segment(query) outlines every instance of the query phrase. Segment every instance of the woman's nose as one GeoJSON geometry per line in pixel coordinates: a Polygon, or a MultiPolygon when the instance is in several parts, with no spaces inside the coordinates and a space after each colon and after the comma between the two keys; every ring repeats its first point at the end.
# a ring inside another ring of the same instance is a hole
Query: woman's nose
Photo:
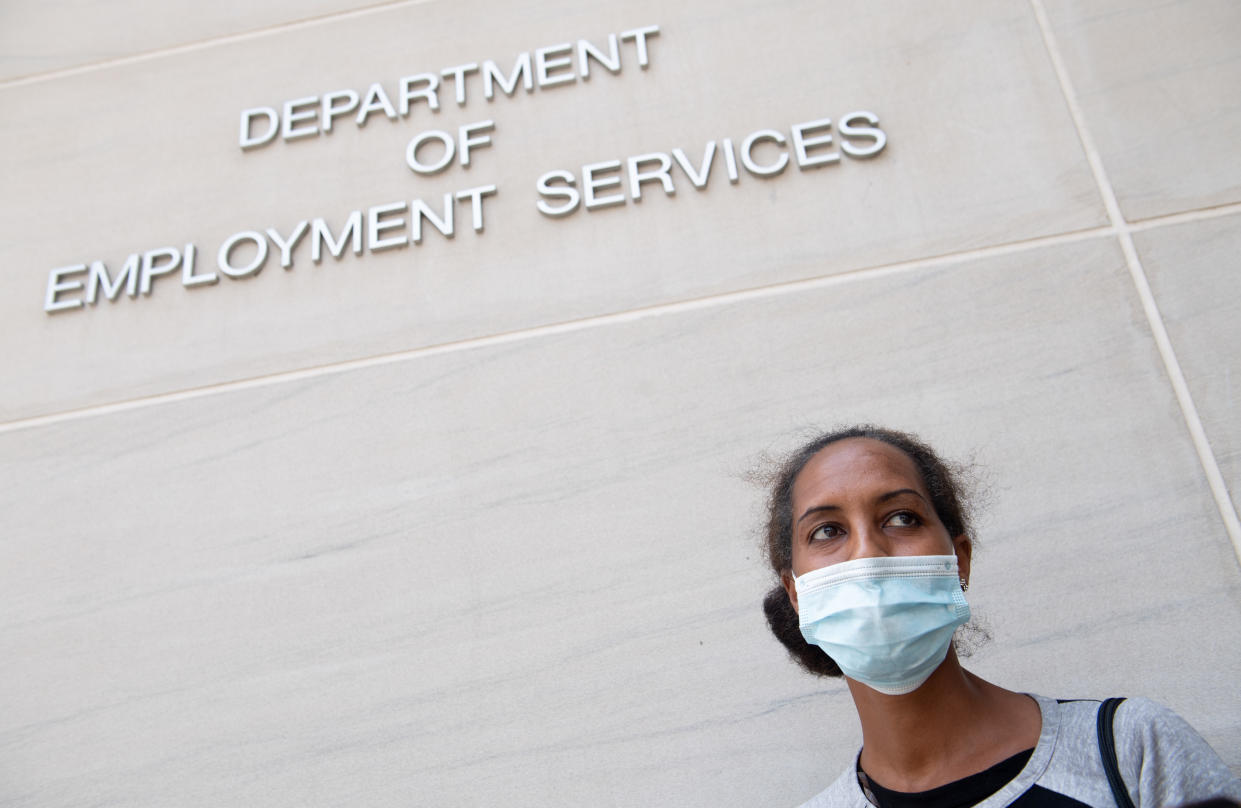
{"type": "Polygon", "coordinates": [[[887,539],[882,530],[870,525],[864,525],[852,531],[853,545],[851,549],[850,560],[865,558],[884,557],[891,555],[887,539]]]}

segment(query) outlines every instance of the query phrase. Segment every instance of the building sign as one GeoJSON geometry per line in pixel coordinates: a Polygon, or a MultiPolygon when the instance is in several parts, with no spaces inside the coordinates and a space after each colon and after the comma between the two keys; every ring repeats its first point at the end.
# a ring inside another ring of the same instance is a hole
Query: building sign
{"type": "MultiPolygon", "coordinates": [[[[287,226],[240,230],[206,251],[191,243],[134,251],[118,265],[95,259],[50,270],[43,307],[48,314],[92,307],[104,299],[149,296],[157,282],[199,287],[251,277],[277,261],[285,270],[352,252],[354,256],[420,245],[426,237],[452,238],[460,231],[483,234],[488,207],[504,196],[496,183],[483,183],[428,199],[397,200],[344,212],[312,212],[287,226]]],[[[519,87],[527,93],[588,80],[593,69],[620,75],[627,66],[648,69],[660,27],[653,25],[607,35],[602,44],[583,39],[519,53],[510,68],[488,59],[372,84],[365,89],[340,89],[240,111],[237,145],[245,152],[256,152],[288,141],[318,137],[342,126],[364,127],[379,116],[398,123],[422,107],[435,114],[448,104],[464,105],[479,93],[489,102],[516,94],[519,87]]],[[[741,138],[722,137],[687,152],[679,147],[623,157],[603,156],[599,161],[572,168],[556,167],[541,173],[529,198],[541,214],[553,220],[638,201],[649,192],[670,195],[687,186],[703,192],[713,178],[735,184],[747,177],[770,179],[795,166],[800,172],[873,156],[884,150],[887,138],[874,112],[859,110],[809,121],[757,129],[741,138]]],[[[503,133],[490,118],[461,125],[454,131],[427,129],[417,132],[404,147],[404,164],[414,173],[426,176],[469,165],[476,150],[503,148],[503,133]]]]}

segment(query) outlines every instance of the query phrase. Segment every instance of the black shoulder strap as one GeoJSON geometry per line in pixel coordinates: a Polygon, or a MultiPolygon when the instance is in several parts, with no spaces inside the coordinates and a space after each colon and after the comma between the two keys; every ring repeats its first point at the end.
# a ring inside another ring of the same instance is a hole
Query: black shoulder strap
{"type": "Polygon", "coordinates": [[[1113,728],[1114,714],[1124,698],[1108,698],[1100,704],[1097,714],[1097,726],[1098,742],[1105,772],[1116,804],[1118,808],[1135,808],[1119,771],[1113,728]]]}

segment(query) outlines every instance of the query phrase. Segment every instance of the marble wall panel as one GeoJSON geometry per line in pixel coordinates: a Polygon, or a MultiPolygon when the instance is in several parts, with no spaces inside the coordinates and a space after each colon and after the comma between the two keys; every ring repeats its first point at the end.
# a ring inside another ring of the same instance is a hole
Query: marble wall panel
{"type": "Polygon", "coordinates": [[[280,24],[313,19],[325,15],[375,5],[361,0],[304,0],[300,2],[267,2],[256,4],[231,0],[209,3],[171,2],[158,3],[137,1],[99,3],[88,0],[11,0],[0,7],[0,81],[98,63],[227,36],[258,31],[280,24]]]}
{"type": "Polygon", "coordinates": [[[1241,216],[1232,216],[1151,229],[1133,236],[1154,294],[1207,435],[1230,490],[1235,507],[1241,508],[1241,316],[1241,216]]]}
{"type": "Polygon", "coordinates": [[[821,3],[799,2],[777,8],[743,3],[572,3],[555,0],[532,10],[481,2],[410,4],[79,75],[0,89],[0,103],[24,112],[0,133],[0,169],[8,189],[0,205],[0,341],[22,348],[5,354],[0,419],[18,418],[390,352],[1097,226],[1106,221],[1032,12],[1026,5],[965,2],[935,9],[884,0],[841,14],[821,3]],[[275,229],[286,236],[303,220],[320,217],[340,229],[350,211],[417,198],[440,207],[443,194],[494,183],[499,193],[484,202],[485,231],[475,234],[465,218],[452,242],[431,231],[421,245],[311,263],[309,240],[300,243],[288,272],[273,257],[256,277],[187,290],[175,276],[156,281],[151,295],[48,316],[42,309],[50,269],[102,259],[114,276],[132,252],[195,243],[200,271],[210,271],[220,244],[237,231],[275,229]],[[241,151],[237,132],[240,110],[379,82],[394,95],[399,77],[490,59],[511,67],[518,54],[584,37],[602,46],[608,34],[658,23],[647,70],[637,69],[634,42],[625,45],[622,72],[488,102],[467,78],[467,101],[391,123],[379,114],[363,128],[339,122],[332,134],[241,151]],[[889,142],[879,156],[761,179],[746,173],[731,185],[717,156],[707,190],[695,191],[678,172],[675,197],[647,189],[642,201],[553,219],[537,212],[535,180],[546,171],[677,148],[700,160],[707,143],[859,110],[875,110],[889,142]],[[476,152],[472,165],[424,178],[404,166],[405,146],[429,127],[450,130],[485,118],[495,121],[494,145],[476,152]]]}
{"type": "Polygon", "coordinates": [[[0,801],[7,805],[433,804],[792,805],[825,785],[848,760],[858,737],[844,688],[796,673],[767,633],[757,605],[768,581],[754,536],[761,496],[742,479],[763,452],[786,450],[805,427],[868,419],[917,430],[952,456],[975,455],[990,471],[991,504],[981,525],[971,598],[997,638],[972,664],[1005,684],[1059,696],[1154,695],[1188,716],[1236,768],[1241,766],[1241,703],[1232,673],[1241,665],[1241,579],[1114,241],[1100,238],[935,269],[785,288],[782,292],[616,324],[0,432],[0,591],[0,801]]]}
{"type": "Polygon", "coordinates": [[[1086,119],[1126,219],[1134,220],[1241,201],[1241,72],[1241,6],[1229,0],[1106,0],[1084,4],[1068,0],[1044,0],[1086,119]]]}

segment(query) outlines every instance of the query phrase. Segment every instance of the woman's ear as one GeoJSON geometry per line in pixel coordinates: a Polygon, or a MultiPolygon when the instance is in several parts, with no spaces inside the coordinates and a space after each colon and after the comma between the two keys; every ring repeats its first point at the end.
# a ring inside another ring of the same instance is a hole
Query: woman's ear
{"type": "Polygon", "coordinates": [[[957,558],[959,575],[963,582],[968,583],[970,579],[970,563],[972,555],[972,542],[965,533],[953,538],[954,552],[957,558]]]}
{"type": "Polygon", "coordinates": [[[787,595],[794,612],[798,612],[798,602],[794,576],[789,569],[781,571],[780,576],[781,583],[787,595]]]}

